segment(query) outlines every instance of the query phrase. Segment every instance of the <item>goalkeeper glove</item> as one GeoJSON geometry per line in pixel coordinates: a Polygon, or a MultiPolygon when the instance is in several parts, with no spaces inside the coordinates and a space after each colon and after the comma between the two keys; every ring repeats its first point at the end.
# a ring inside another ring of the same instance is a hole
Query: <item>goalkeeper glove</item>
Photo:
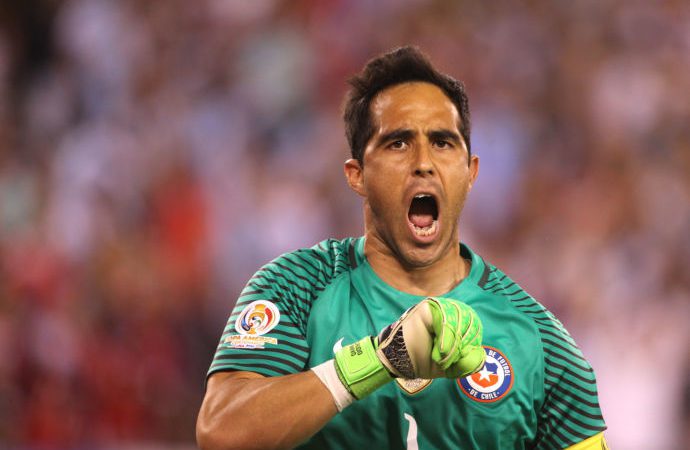
{"type": "Polygon", "coordinates": [[[377,337],[368,336],[336,352],[335,359],[313,369],[332,393],[339,411],[352,401],[344,398],[348,394],[357,399],[362,399],[394,378],[456,378],[466,376],[477,371],[484,364],[485,353],[481,346],[482,328],[480,319],[472,308],[461,302],[444,298],[428,297],[405,312],[397,321],[385,327],[377,337]],[[339,382],[325,375],[325,365],[333,363],[339,382]]]}

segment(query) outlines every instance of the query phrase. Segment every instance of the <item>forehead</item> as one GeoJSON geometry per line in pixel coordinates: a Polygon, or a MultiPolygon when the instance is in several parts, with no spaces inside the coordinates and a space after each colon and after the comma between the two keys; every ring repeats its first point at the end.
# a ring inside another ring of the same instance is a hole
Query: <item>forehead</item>
{"type": "Polygon", "coordinates": [[[409,82],[390,87],[380,92],[373,100],[371,104],[372,119],[379,133],[388,130],[398,128],[443,128],[456,130],[460,121],[460,117],[456,107],[441,89],[434,84],[423,82],[409,82]]]}

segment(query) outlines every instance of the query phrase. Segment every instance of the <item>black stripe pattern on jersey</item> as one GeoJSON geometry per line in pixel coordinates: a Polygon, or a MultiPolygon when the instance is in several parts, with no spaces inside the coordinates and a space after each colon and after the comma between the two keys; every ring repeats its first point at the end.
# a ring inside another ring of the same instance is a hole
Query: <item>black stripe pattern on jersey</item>
{"type": "Polygon", "coordinates": [[[484,269],[482,274],[478,283],[478,286],[483,289],[485,289],[485,287],[492,273],[496,272],[496,268],[491,269],[489,265],[489,264],[484,263],[484,269]]]}
{"type": "Polygon", "coordinates": [[[357,264],[355,252],[355,240],[353,239],[348,247],[348,255],[350,266],[351,266],[353,270],[357,268],[357,264]]]}
{"type": "Polygon", "coordinates": [[[486,264],[486,279],[482,278],[480,285],[486,292],[504,297],[519,311],[532,319],[540,335],[544,360],[544,386],[545,398],[539,413],[539,422],[534,448],[544,449],[565,448],[588,438],[606,429],[598,401],[598,394],[594,372],[577,345],[562,324],[552,313],[528,294],[516,283],[495,267],[486,264]]]}
{"type": "Polygon", "coordinates": [[[340,241],[331,239],[320,243],[309,249],[302,249],[282,255],[264,266],[249,280],[238,299],[226,325],[209,371],[209,375],[217,371],[235,370],[252,371],[268,376],[284,375],[305,370],[309,356],[309,348],[306,341],[306,328],[312,303],[331,281],[350,268],[352,257],[349,253],[348,240],[340,241]],[[271,301],[280,311],[280,319],[276,327],[264,336],[279,340],[277,345],[266,344],[264,348],[234,348],[224,342],[227,337],[238,334],[235,328],[236,321],[247,305],[258,300],[271,301]]]}

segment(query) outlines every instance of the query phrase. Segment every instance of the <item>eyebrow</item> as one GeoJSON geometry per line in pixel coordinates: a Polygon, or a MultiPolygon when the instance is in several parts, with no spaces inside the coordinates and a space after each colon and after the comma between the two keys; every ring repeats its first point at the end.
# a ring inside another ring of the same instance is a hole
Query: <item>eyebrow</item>
{"type": "Polygon", "coordinates": [[[413,137],[415,133],[410,129],[396,129],[391,131],[380,136],[377,140],[377,147],[391,141],[404,140],[409,140],[413,137]]]}
{"type": "MultiPolygon", "coordinates": [[[[388,142],[399,140],[409,140],[414,137],[415,133],[412,129],[396,129],[380,136],[377,140],[377,147],[388,142]]],[[[433,130],[427,133],[428,138],[431,140],[448,140],[453,142],[459,146],[463,141],[459,134],[451,130],[445,129],[436,129],[438,130],[433,130]]]]}
{"type": "Polygon", "coordinates": [[[446,140],[451,141],[459,146],[461,144],[462,140],[459,134],[453,131],[445,129],[441,129],[439,130],[433,130],[427,134],[430,140],[446,140]]]}

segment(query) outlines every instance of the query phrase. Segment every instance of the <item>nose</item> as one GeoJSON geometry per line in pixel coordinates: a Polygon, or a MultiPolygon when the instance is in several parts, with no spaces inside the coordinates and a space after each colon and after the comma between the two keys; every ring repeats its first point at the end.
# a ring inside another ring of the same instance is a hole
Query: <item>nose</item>
{"type": "Polygon", "coordinates": [[[415,153],[416,158],[414,168],[414,174],[420,176],[434,175],[434,167],[433,162],[431,158],[431,154],[430,150],[427,145],[422,145],[415,153]]]}

